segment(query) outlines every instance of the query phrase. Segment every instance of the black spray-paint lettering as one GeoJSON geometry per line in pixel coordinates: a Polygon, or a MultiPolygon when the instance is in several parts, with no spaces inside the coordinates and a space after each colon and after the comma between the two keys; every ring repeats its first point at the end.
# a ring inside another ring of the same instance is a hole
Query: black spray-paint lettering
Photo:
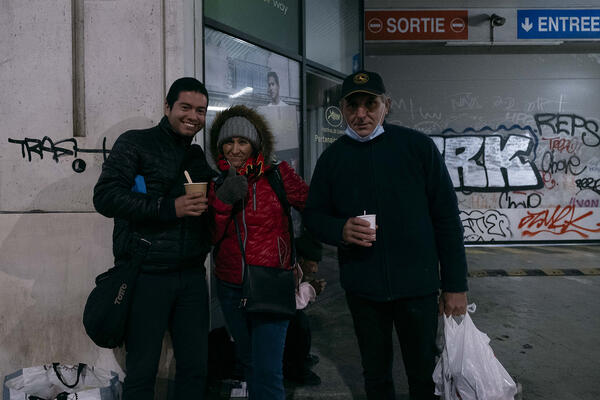
{"type": "Polygon", "coordinates": [[[79,153],[102,153],[105,161],[111,151],[106,148],[106,138],[103,139],[102,145],[102,149],[87,149],[79,148],[76,138],[71,138],[60,140],[55,142],[47,136],[42,139],[25,138],[24,140],[8,138],[8,143],[19,144],[21,148],[22,157],[27,159],[30,163],[32,160],[32,154],[36,154],[43,160],[45,152],[51,154],[54,161],[58,163],[60,158],[70,156],[76,157],[72,165],[73,170],[78,173],[84,172],[86,168],[86,164],[84,160],[77,158],[79,153]],[[70,147],[62,146],[65,143],[69,143],[70,147]]]}
{"type": "Polygon", "coordinates": [[[534,115],[540,137],[550,137],[560,135],[566,135],[572,137],[581,137],[582,143],[587,146],[592,147],[597,147],[600,143],[600,133],[599,124],[593,120],[587,120],[580,116],[573,114],[544,113],[534,115]]]}
{"type": "Polygon", "coordinates": [[[600,178],[596,179],[591,177],[584,177],[586,178],[576,179],[575,182],[576,186],[578,187],[579,191],[586,190],[591,190],[596,193],[600,195],[600,178]]]}
{"type": "Polygon", "coordinates": [[[567,159],[556,160],[554,150],[550,151],[546,151],[543,156],[541,162],[541,170],[546,173],[555,174],[559,172],[563,172],[566,174],[570,174],[575,176],[579,175],[587,169],[587,165],[580,168],[581,164],[581,161],[578,156],[572,155],[567,159]]]}
{"type": "Polygon", "coordinates": [[[542,199],[542,195],[538,192],[529,193],[519,192],[505,192],[500,195],[499,200],[499,208],[536,208],[540,206],[542,199]]]}
{"type": "Polygon", "coordinates": [[[487,210],[483,212],[476,210],[469,212],[461,211],[460,216],[464,230],[464,240],[468,242],[494,241],[497,240],[506,240],[512,238],[512,233],[510,229],[510,222],[507,216],[495,210],[487,210]]]}

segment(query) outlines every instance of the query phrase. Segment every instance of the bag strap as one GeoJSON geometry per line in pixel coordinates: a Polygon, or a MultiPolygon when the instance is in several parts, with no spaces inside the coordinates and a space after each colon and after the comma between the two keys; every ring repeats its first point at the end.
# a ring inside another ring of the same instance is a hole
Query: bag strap
{"type": "Polygon", "coordinates": [[[71,389],[78,385],[80,378],[80,376],[82,372],[86,365],[87,364],[80,363],[78,364],[77,371],[77,378],[75,382],[76,383],[70,384],[66,383],[63,376],[62,375],[59,371],[58,369],[59,363],[56,362],[52,364],[53,369],[57,377],[62,384],[71,389]]]}
{"type": "Polygon", "coordinates": [[[235,218],[232,218],[234,222],[235,226],[236,233],[241,252],[243,265],[242,272],[242,282],[244,281],[245,277],[247,274],[247,270],[248,268],[245,255],[245,250],[241,237],[241,235],[237,221],[235,218]]]}
{"type": "MultiPolygon", "coordinates": [[[[296,251],[293,225],[293,221],[291,215],[291,207],[288,201],[280,171],[276,163],[265,175],[271,187],[277,196],[288,218],[288,229],[290,238],[291,252],[291,257],[290,257],[292,268],[296,262],[296,251]]],[[[241,251],[243,265],[242,272],[242,283],[247,273],[247,265],[244,246],[241,237],[241,235],[237,220],[232,216],[234,223],[239,246],[241,251]]]]}
{"type": "Polygon", "coordinates": [[[296,262],[296,251],[294,234],[293,221],[291,215],[291,207],[288,200],[280,170],[278,164],[275,164],[265,175],[271,187],[277,196],[288,218],[288,226],[291,248],[291,261],[292,267],[296,262]]]}

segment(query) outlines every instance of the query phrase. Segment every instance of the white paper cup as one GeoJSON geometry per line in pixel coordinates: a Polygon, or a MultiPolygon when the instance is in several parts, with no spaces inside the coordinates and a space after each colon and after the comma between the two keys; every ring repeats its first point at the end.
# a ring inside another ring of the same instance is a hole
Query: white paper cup
{"type": "MultiPolygon", "coordinates": [[[[374,214],[368,214],[366,215],[359,215],[356,217],[367,221],[368,221],[370,225],[369,228],[375,230],[376,228],[376,215],[374,214]]],[[[374,239],[372,240],[376,240],[375,237],[376,234],[374,234],[374,239]]]]}
{"type": "Polygon", "coordinates": [[[365,220],[369,222],[370,226],[370,228],[375,230],[376,228],[376,215],[374,214],[369,214],[365,215],[358,215],[357,218],[360,218],[365,220]]]}

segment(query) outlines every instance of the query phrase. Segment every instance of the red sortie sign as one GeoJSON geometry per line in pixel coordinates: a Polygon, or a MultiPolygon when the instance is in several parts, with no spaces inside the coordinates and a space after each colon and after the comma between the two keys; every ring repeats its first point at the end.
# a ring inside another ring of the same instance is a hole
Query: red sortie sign
{"type": "Polygon", "coordinates": [[[379,40],[385,41],[406,40],[468,40],[468,10],[366,10],[365,15],[365,37],[366,41],[379,40]]]}

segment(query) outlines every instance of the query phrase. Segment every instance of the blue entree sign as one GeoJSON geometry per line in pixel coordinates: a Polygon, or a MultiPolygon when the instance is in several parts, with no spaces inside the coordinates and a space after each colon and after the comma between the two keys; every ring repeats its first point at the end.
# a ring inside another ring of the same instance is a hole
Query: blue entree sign
{"type": "Polygon", "coordinates": [[[530,10],[517,10],[517,35],[518,39],[600,39],[600,9],[534,9],[530,10]]]}

